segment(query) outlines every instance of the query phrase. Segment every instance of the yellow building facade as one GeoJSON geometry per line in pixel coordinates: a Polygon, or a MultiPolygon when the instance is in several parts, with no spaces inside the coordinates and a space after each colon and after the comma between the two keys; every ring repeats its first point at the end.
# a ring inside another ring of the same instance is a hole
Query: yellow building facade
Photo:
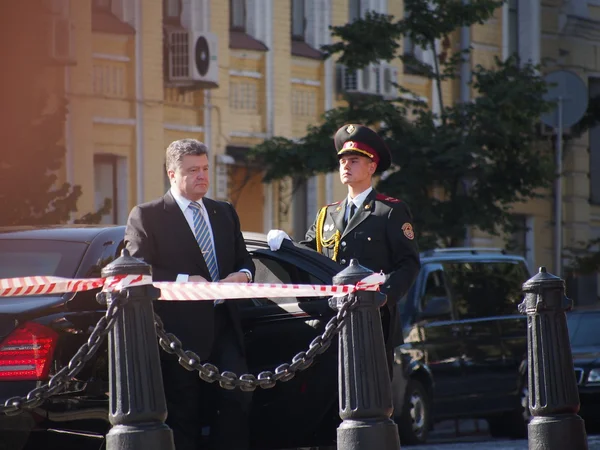
{"type": "MultiPolygon", "coordinates": [[[[263,232],[280,227],[296,237],[303,235],[320,205],[343,198],[347,194],[336,173],[316,177],[300,187],[285,182],[268,185],[261,183],[261,168],[248,165],[244,155],[248,148],[272,136],[302,138],[308,125],[317,123],[325,110],[341,105],[343,89],[395,97],[392,81],[397,81],[428,102],[432,109],[439,108],[436,86],[396,62],[369,67],[360,73],[346,71],[332,59],[324,60],[316,49],[331,42],[328,26],[343,25],[368,9],[403,17],[401,0],[54,0],[65,3],[71,25],[70,36],[73,63],[64,68],[64,87],[71,106],[66,129],[67,156],[65,166],[65,180],[82,186],[83,193],[78,205],[79,215],[94,209],[107,197],[113,201],[113,211],[103,219],[107,223],[125,223],[129,210],[136,204],[163,195],[167,187],[164,165],[164,149],[171,141],[185,137],[199,138],[211,148],[212,182],[210,197],[232,201],[238,210],[244,230],[263,232]]],[[[600,3],[596,0],[509,0],[488,22],[452,35],[451,47],[471,46],[473,51],[469,66],[492,64],[495,56],[503,58],[517,51],[523,59],[538,62],[548,59],[548,69],[565,68],[576,71],[590,86],[590,94],[600,90],[600,3]]],[[[600,145],[594,129],[565,148],[563,215],[565,248],[577,247],[579,242],[600,235],[600,192],[594,192],[595,183],[600,183],[592,150],[600,145]]],[[[541,263],[554,270],[553,207],[552,192],[544,192],[545,198],[514,207],[528,230],[517,237],[532,268],[541,263]]],[[[442,86],[443,101],[447,104],[472,97],[460,79],[442,86]]],[[[504,246],[503,240],[469,230],[467,246],[504,246]]],[[[416,48],[406,40],[402,48],[426,62],[431,60],[431,50],[416,48]]]]}

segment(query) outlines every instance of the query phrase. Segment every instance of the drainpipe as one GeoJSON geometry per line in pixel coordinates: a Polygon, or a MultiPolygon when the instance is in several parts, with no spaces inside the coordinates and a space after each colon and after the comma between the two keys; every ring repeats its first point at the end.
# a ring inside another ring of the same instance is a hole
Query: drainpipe
{"type": "Polygon", "coordinates": [[[143,87],[142,38],[142,0],[135,0],[135,27],[136,31],[135,44],[135,65],[136,87],[136,180],[137,202],[139,204],[144,202],[145,195],[144,190],[144,155],[143,128],[144,120],[143,97],[143,87]]]}
{"type": "MultiPolygon", "coordinates": [[[[66,149],[65,159],[66,181],[73,186],[74,182],[74,159],[72,139],[72,118],[69,106],[66,113],[64,137],[65,141],[65,151],[66,149]]],[[[71,70],[69,66],[66,66],[64,70],[64,87],[65,95],[69,100],[71,92],[70,88],[71,80],[71,70]]]]}
{"type": "MultiPolygon", "coordinates": [[[[469,83],[471,79],[471,66],[470,55],[463,56],[463,60],[460,66],[460,99],[461,103],[468,103],[470,100],[470,87],[469,83]]],[[[468,50],[471,44],[470,27],[465,26],[461,28],[460,39],[460,44],[461,50],[468,50]]],[[[467,225],[465,232],[465,246],[470,248],[472,240],[472,229],[467,225]]],[[[469,0],[463,0],[463,4],[467,4],[469,0]]]]}
{"type": "MultiPolygon", "coordinates": [[[[212,145],[212,115],[211,90],[205,88],[204,93],[204,123],[203,127],[204,131],[204,143],[209,150],[210,160],[210,166],[212,169],[214,179],[216,180],[216,155],[212,145]]],[[[207,194],[208,198],[213,196],[213,187],[210,183],[207,194]]]]}
{"type": "MultiPolygon", "coordinates": [[[[266,57],[265,78],[266,102],[266,122],[267,139],[274,137],[274,93],[273,72],[274,68],[273,11],[274,4],[273,0],[266,0],[265,23],[265,43],[268,48],[266,57]]],[[[265,186],[265,198],[263,218],[263,228],[266,232],[273,229],[274,199],[273,191],[274,187],[271,182],[265,186]]]]}
{"type": "MultiPolygon", "coordinates": [[[[325,111],[329,111],[333,107],[334,83],[335,68],[333,59],[330,57],[325,61],[324,74],[324,85],[325,111]]],[[[334,201],[333,197],[334,185],[334,173],[328,173],[325,178],[325,192],[326,204],[330,204],[334,201]]],[[[331,25],[331,11],[332,7],[331,0],[326,0],[325,8],[324,8],[323,13],[326,17],[326,23],[331,25]]],[[[331,37],[328,31],[325,33],[324,44],[331,44],[331,37]]]]}
{"type": "Polygon", "coordinates": [[[508,2],[504,2],[502,6],[502,60],[507,60],[509,56],[509,7],[508,2]]]}

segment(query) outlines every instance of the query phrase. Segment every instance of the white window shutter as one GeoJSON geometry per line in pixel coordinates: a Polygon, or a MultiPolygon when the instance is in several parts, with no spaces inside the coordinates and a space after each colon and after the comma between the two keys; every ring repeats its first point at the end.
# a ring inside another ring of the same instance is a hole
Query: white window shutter
{"type": "Polygon", "coordinates": [[[318,6],[319,0],[305,0],[305,39],[308,44],[313,47],[316,48],[318,41],[318,24],[317,22],[318,18],[316,13],[318,10],[319,4],[318,6]]]}
{"type": "Polygon", "coordinates": [[[518,0],[518,18],[519,54],[521,61],[525,63],[530,62],[537,65],[540,61],[540,41],[541,37],[540,22],[540,5],[539,0],[518,0]]]}
{"type": "Polygon", "coordinates": [[[188,30],[192,30],[192,2],[195,0],[181,0],[181,13],[180,20],[183,27],[188,30]]]}
{"type": "Polygon", "coordinates": [[[306,40],[309,45],[320,51],[320,47],[329,43],[330,8],[331,0],[307,0],[306,7],[307,5],[307,21],[306,40]]]}
{"type": "Polygon", "coordinates": [[[266,22],[268,14],[266,12],[267,8],[270,7],[270,2],[266,0],[246,0],[246,32],[256,39],[264,43],[267,41],[267,24],[266,22]]]}
{"type": "Polygon", "coordinates": [[[257,13],[258,4],[261,0],[246,0],[246,32],[252,36],[256,36],[258,30],[256,29],[257,13]]]}
{"type": "Polygon", "coordinates": [[[206,5],[207,7],[206,0],[181,0],[181,14],[180,18],[182,26],[189,31],[205,31],[203,26],[204,20],[204,16],[207,12],[206,5]]]}

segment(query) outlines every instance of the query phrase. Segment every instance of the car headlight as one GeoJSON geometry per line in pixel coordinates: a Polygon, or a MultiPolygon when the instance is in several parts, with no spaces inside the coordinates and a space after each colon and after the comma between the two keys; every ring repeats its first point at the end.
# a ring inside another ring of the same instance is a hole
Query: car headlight
{"type": "Polygon", "coordinates": [[[591,370],[588,376],[587,380],[587,384],[600,384],[600,368],[596,368],[591,370]]]}

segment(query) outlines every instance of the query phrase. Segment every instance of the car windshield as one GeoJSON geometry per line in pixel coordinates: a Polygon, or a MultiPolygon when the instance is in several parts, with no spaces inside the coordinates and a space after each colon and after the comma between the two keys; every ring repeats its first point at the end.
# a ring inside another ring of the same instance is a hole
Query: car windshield
{"type": "Polygon", "coordinates": [[[575,347],[600,346],[600,333],[598,333],[598,325],[600,322],[600,311],[586,311],[588,312],[583,312],[568,314],[567,319],[571,345],[575,347]]]}
{"type": "Polygon", "coordinates": [[[85,251],[87,247],[87,243],[43,240],[7,240],[0,240],[0,279],[28,276],[47,276],[70,277],[74,276],[85,251]]]}

